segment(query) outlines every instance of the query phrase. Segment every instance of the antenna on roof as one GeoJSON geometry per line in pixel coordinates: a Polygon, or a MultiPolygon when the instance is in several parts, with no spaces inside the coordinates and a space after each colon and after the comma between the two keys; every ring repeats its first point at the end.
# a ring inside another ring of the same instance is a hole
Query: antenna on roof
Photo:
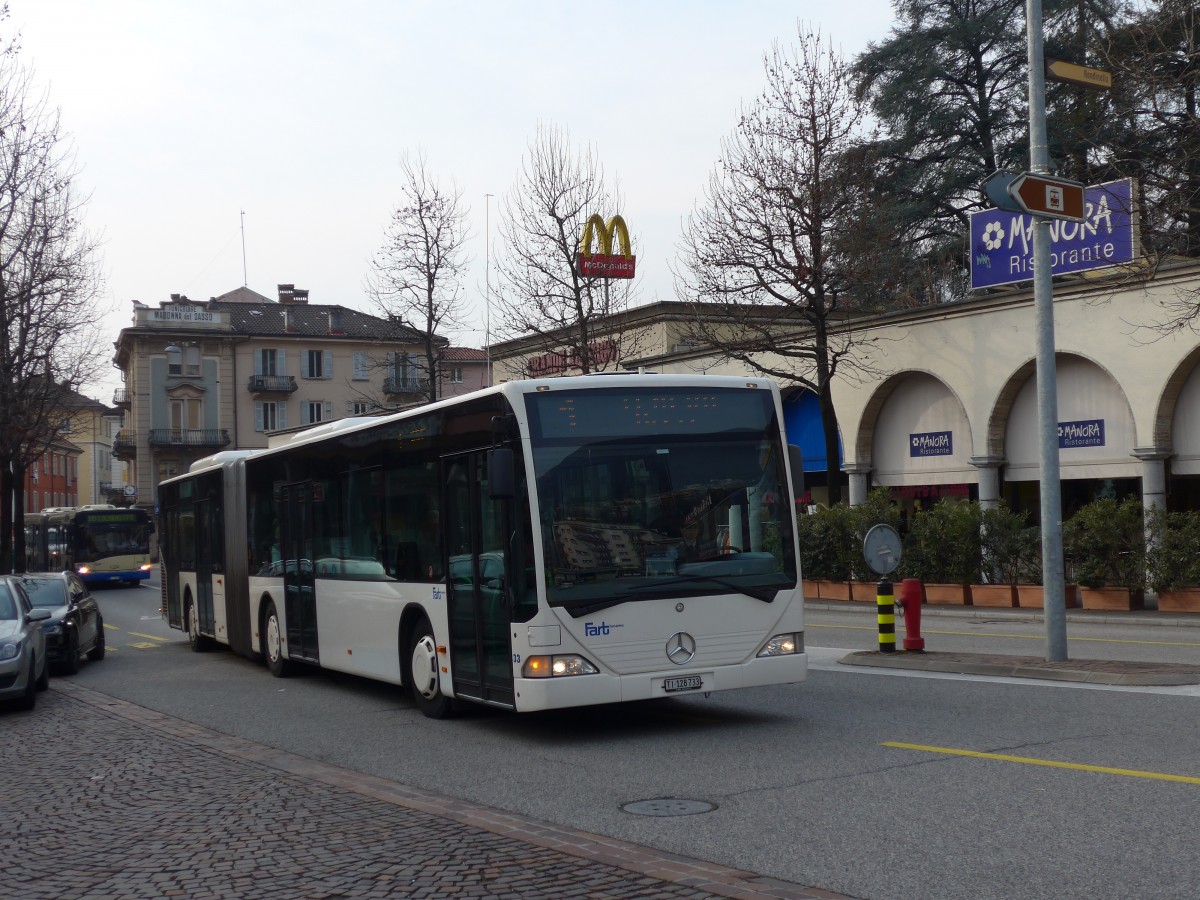
{"type": "Polygon", "coordinates": [[[244,221],[245,211],[241,209],[240,213],[241,219],[241,235],[243,258],[243,287],[248,286],[248,282],[246,264],[245,235],[244,221]]]}
{"type": "Polygon", "coordinates": [[[485,332],[486,364],[487,387],[493,386],[491,351],[491,306],[490,283],[490,201],[493,195],[488,192],[485,196],[485,332]]]}

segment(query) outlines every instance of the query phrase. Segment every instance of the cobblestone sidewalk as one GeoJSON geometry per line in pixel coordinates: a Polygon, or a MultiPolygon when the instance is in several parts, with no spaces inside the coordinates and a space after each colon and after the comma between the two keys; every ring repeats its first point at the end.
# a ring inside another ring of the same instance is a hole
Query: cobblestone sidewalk
{"type": "Polygon", "coordinates": [[[0,759],[7,823],[0,836],[6,900],[107,900],[111,898],[288,898],[709,898],[838,898],[843,895],[783,882],[455,800],[322,763],[197,726],[57,679],[33,712],[0,711],[6,753],[0,759]]]}

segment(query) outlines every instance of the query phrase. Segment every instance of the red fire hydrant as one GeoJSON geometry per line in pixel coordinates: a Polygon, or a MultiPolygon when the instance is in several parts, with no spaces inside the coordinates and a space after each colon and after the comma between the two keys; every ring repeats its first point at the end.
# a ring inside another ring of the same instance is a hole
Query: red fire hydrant
{"type": "Polygon", "coordinates": [[[925,642],[920,633],[920,612],[923,592],[920,580],[913,578],[905,578],[902,582],[899,600],[903,612],[906,634],[902,645],[905,651],[924,651],[925,642]]]}

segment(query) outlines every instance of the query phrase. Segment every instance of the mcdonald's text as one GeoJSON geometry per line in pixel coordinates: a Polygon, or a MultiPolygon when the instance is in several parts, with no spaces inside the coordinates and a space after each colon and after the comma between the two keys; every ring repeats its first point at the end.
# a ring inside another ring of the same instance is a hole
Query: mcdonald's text
{"type": "Polygon", "coordinates": [[[581,253],[577,255],[578,261],[578,272],[581,277],[619,278],[632,279],[635,275],[636,256],[629,256],[602,254],[595,254],[585,255],[581,253]]]}

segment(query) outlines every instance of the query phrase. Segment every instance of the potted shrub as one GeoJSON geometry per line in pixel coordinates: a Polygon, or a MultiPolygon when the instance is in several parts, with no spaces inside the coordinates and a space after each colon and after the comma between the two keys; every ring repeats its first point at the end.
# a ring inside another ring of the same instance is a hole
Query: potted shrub
{"type": "Polygon", "coordinates": [[[933,507],[915,514],[909,522],[901,568],[904,577],[918,578],[922,581],[927,603],[971,604],[971,585],[981,581],[980,509],[977,502],[942,498],[933,507]]]}
{"type": "Polygon", "coordinates": [[[1018,605],[1018,585],[1035,567],[1033,562],[1040,549],[1039,529],[1028,525],[1028,513],[1019,513],[1002,503],[995,507],[981,510],[981,531],[980,535],[982,584],[972,586],[972,605],[985,606],[1014,607],[1018,605]]]}
{"type": "Polygon", "coordinates": [[[1154,507],[1146,513],[1146,569],[1148,586],[1157,594],[1159,610],[1177,612],[1200,612],[1200,511],[1170,512],[1160,507],[1154,507]]]}
{"type": "Polygon", "coordinates": [[[1143,508],[1139,497],[1130,497],[1125,500],[1100,499],[1081,507],[1063,526],[1063,549],[1070,580],[1078,582],[1083,606],[1089,609],[1142,609],[1145,579],[1145,540],[1143,526],[1143,508]]]}
{"type": "Polygon", "coordinates": [[[810,599],[853,599],[849,556],[847,548],[852,540],[849,507],[841,504],[830,506],[820,505],[811,510],[803,510],[797,514],[797,531],[800,553],[801,574],[804,582],[805,596],[810,599]]]}

